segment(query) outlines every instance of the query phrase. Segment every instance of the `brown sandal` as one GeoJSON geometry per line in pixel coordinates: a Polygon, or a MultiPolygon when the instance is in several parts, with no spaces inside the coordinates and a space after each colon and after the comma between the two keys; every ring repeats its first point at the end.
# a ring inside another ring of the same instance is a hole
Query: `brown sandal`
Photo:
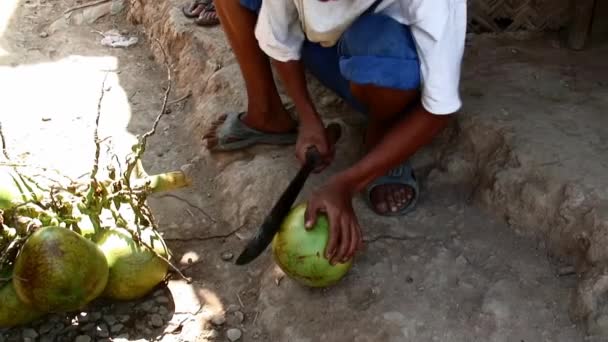
{"type": "Polygon", "coordinates": [[[188,18],[198,18],[200,15],[211,2],[212,4],[212,0],[194,0],[191,4],[187,4],[182,7],[182,11],[184,15],[188,18]]]}
{"type": "Polygon", "coordinates": [[[198,16],[199,17],[193,21],[199,26],[214,26],[220,24],[219,18],[217,14],[213,0],[208,0],[208,2],[198,16]]]}

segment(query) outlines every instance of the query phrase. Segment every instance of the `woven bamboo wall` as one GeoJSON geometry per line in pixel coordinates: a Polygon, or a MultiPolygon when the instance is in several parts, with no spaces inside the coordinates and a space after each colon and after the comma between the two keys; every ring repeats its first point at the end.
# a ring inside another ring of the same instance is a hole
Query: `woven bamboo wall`
{"type": "Polygon", "coordinates": [[[473,32],[501,32],[518,31],[522,30],[527,31],[537,31],[554,30],[558,29],[566,24],[570,17],[570,0],[468,0],[469,12],[469,29],[473,32]]]}

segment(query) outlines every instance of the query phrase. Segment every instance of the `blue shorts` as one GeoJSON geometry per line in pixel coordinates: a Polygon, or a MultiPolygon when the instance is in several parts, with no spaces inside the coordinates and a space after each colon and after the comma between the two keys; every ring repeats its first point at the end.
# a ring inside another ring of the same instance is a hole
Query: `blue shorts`
{"type": "MultiPolygon", "coordinates": [[[[365,107],[356,100],[350,90],[350,82],[357,84],[369,84],[387,88],[406,90],[419,89],[421,81],[420,70],[420,65],[414,40],[409,27],[401,24],[388,16],[370,13],[366,13],[357,19],[344,33],[337,43],[332,47],[326,48],[316,43],[306,41],[302,47],[301,58],[305,68],[323,84],[358,110],[365,113],[365,107]]],[[[263,0],[240,0],[240,4],[258,14],[263,0]]]]}

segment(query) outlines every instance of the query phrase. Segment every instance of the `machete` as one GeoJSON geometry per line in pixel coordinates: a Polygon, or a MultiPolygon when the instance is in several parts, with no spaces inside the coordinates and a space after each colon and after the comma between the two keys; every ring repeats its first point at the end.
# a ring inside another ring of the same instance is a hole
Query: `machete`
{"type": "MultiPolygon", "coordinates": [[[[300,192],[309,176],[317,166],[321,159],[320,154],[314,146],[307,151],[306,160],[304,164],[278,200],[265,220],[258,230],[257,234],[253,237],[236,261],[236,265],[244,265],[249,263],[259,256],[265,250],[279,230],[284,219],[291,209],[300,192]]],[[[333,123],[326,128],[326,131],[330,146],[334,145],[340,137],[341,133],[341,128],[339,124],[333,123]]]]}

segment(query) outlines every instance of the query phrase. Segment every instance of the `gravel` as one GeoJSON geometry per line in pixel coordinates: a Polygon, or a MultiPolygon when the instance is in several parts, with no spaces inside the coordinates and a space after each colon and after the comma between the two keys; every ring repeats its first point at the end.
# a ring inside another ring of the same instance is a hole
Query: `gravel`
{"type": "Polygon", "coordinates": [[[25,339],[28,338],[32,339],[36,339],[39,335],[35,330],[31,328],[26,328],[28,329],[24,329],[22,333],[22,337],[25,339]]]}
{"type": "Polygon", "coordinates": [[[162,318],[159,314],[154,314],[150,316],[150,323],[153,327],[158,328],[162,327],[164,324],[164,322],[162,318]]]}
{"type": "Polygon", "coordinates": [[[92,340],[92,338],[90,336],[86,335],[80,335],[75,338],[74,342],[91,342],[92,340]]]}
{"type": "Polygon", "coordinates": [[[164,296],[159,296],[156,298],[156,302],[160,304],[166,304],[170,302],[168,301],[170,301],[168,297],[164,296]]]}
{"type": "Polygon", "coordinates": [[[230,328],[232,329],[228,329],[226,333],[226,338],[227,336],[228,340],[232,342],[237,341],[242,337],[242,333],[241,330],[234,328],[230,328]]]}
{"type": "Polygon", "coordinates": [[[211,318],[211,322],[213,325],[220,326],[226,323],[226,319],[224,315],[220,314],[211,318]]]}

